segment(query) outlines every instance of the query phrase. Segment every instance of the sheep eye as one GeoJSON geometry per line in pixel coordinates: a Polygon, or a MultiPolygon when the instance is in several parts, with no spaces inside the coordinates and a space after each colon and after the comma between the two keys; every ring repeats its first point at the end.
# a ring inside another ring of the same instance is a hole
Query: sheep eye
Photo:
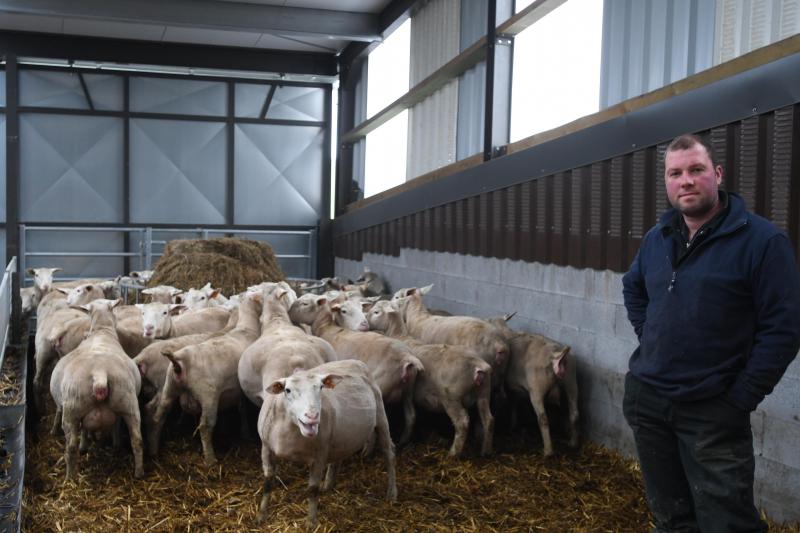
{"type": "Polygon", "coordinates": [[[201,301],[205,299],[205,296],[201,296],[200,299],[201,301]]]}
{"type": "Polygon", "coordinates": [[[343,309],[341,312],[343,313],[341,314],[347,314],[347,311],[343,309]]]}
{"type": "Polygon", "coordinates": [[[161,313],[163,314],[161,315],[166,316],[167,314],[167,312],[165,311],[161,313]]]}
{"type": "Polygon", "coordinates": [[[291,391],[288,387],[287,389],[286,387],[285,392],[287,395],[290,394],[291,391]]]}

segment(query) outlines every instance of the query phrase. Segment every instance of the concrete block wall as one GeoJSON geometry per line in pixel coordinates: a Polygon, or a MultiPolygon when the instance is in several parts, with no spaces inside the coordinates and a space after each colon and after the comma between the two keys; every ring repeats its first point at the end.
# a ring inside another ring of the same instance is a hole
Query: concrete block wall
{"type": "MultiPolygon", "coordinates": [[[[539,333],[570,345],[578,363],[582,433],[584,437],[629,456],[636,456],[632,434],[622,415],[622,403],[628,359],[638,343],[623,306],[621,274],[608,271],[600,271],[409,249],[402,249],[398,257],[365,253],[361,262],[336,258],[335,274],[355,279],[366,265],[382,276],[392,291],[402,288],[435,284],[425,299],[427,306],[461,314],[486,318],[517,311],[509,326],[515,329],[539,333]]],[[[756,502],[774,519],[780,521],[800,521],[800,357],[793,363],[775,390],[752,415],[756,461],[756,502]]]]}

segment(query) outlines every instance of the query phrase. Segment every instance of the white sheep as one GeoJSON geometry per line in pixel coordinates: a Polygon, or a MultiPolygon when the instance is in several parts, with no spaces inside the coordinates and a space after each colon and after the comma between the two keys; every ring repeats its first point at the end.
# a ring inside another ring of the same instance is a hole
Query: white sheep
{"type": "MultiPolygon", "coordinates": [[[[266,395],[259,414],[258,429],[262,442],[262,463],[264,476],[263,493],[258,514],[258,522],[266,520],[270,492],[274,484],[275,472],[274,459],[284,459],[309,465],[309,493],[307,523],[312,528],[316,526],[320,490],[331,489],[332,476],[326,479],[324,487],[320,487],[327,465],[337,463],[361,451],[372,439],[376,432],[378,443],[385,456],[388,480],[387,499],[393,502],[397,497],[394,449],[380,391],[365,364],[351,359],[329,363],[279,379],[266,386],[266,395]]],[[[335,470],[328,468],[329,475],[335,470]]]]}
{"type": "Polygon", "coordinates": [[[66,439],[65,459],[67,479],[74,479],[78,472],[78,440],[84,441],[86,433],[104,433],[114,427],[117,415],[121,417],[128,427],[134,458],[134,475],[138,478],[144,477],[139,408],[137,398],[140,387],[139,373],[135,365],[121,348],[117,337],[112,309],[119,301],[101,299],[80,307],[91,316],[91,327],[89,337],[76,349],[57,362],[50,381],[50,390],[57,407],[56,424],[60,419],[66,439]]]}

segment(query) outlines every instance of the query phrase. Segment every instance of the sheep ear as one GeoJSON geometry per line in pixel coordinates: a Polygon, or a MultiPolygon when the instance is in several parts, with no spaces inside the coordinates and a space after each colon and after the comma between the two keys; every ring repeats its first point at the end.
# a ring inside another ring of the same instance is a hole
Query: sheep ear
{"type": "Polygon", "coordinates": [[[342,381],[343,377],[339,375],[331,374],[324,377],[321,380],[323,388],[328,388],[333,389],[338,383],[342,381]]]}
{"type": "Polygon", "coordinates": [[[370,301],[362,301],[361,303],[362,307],[362,311],[368,311],[374,304],[374,302],[370,301]]]}
{"type": "Polygon", "coordinates": [[[407,289],[406,289],[403,295],[405,297],[411,296],[417,292],[417,288],[409,288],[407,289]]]}
{"type": "Polygon", "coordinates": [[[66,295],[69,293],[69,289],[62,288],[60,287],[56,287],[56,290],[66,295]]]}
{"type": "Polygon", "coordinates": [[[266,392],[273,394],[279,394],[284,391],[285,385],[285,380],[282,379],[274,382],[266,388],[266,392]]]}
{"type": "Polygon", "coordinates": [[[220,293],[220,289],[216,289],[209,295],[209,299],[213,299],[218,297],[220,293]]]}
{"type": "Polygon", "coordinates": [[[88,305],[74,305],[69,308],[73,309],[89,314],[91,313],[91,307],[88,305]]]}
{"type": "Polygon", "coordinates": [[[512,312],[512,313],[504,315],[503,319],[506,323],[507,322],[516,315],[517,311],[512,312]]]}
{"type": "Polygon", "coordinates": [[[319,306],[325,305],[328,301],[328,298],[324,296],[320,296],[315,299],[315,303],[319,306]]]}
{"type": "Polygon", "coordinates": [[[129,277],[137,279],[139,278],[139,272],[135,271],[131,271],[130,273],[129,271],[129,277]]]}
{"type": "Polygon", "coordinates": [[[110,303],[110,308],[112,309],[119,305],[122,301],[121,297],[117,299],[113,300],[111,304],[110,303]]]}
{"type": "Polygon", "coordinates": [[[145,289],[141,291],[143,294],[152,295],[153,293],[153,289],[145,289]]]}
{"type": "Polygon", "coordinates": [[[171,297],[174,297],[178,295],[183,293],[184,291],[180,289],[175,288],[171,288],[173,289],[170,289],[170,293],[171,297]]]}
{"type": "Polygon", "coordinates": [[[53,274],[54,274],[63,270],[62,268],[58,267],[51,269],[53,274]]]}
{"type": "Polygon", "coordinates": [[[35,272],[34,268],[30,267],[26,269],[26,273],[31,276],[35,276],[36,272],[35,272]]]}
{"type": "Polygon", "coordinates": [[[144,304],[135,304],[136,308],[140,310],[140,311],[144,311],[144,304]]]}
{"type": "Polygon", "coordinates": [[[341,304],[337,303],[330,306],[331,310],[335,313],[337,313],[341,311],[341,304]]]}
{"type": "Polygon", "coordinates": [[[419,289],[421,294],[424,295],[430,292],[430,291],[433,287],[433,284],[429,284],[431,285],[428,285],[419,289]]]}
{"type": "Polygon", "coordinates": [[[171,304],[170,307],[170,315],[175,315],[179,314],[185,310],[187,309],[185,305],[179,304],[171,304]]]}

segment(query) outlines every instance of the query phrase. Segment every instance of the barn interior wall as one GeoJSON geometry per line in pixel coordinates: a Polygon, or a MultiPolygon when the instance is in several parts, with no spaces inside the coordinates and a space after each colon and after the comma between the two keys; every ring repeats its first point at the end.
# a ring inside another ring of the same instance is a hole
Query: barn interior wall
{"type": "MultiPolygon", "coordinates": [[[[581,269],[568,266],[401,248],[398,256],[367,253],[358,261],[336,257],[335,274],[355,279],[366,266],[381,274],[393,292],[400,288],[435,284],[426,298],[428,307],[484,318],[518,312],[509,324],[512,328],[542,334],[570,345],[578,363],[582,433],[585,438],[630,456],[635,456],[632,434],[622,415],[623,383],[629,357],[637,343],[623,306],[621,273],[608,270],[581,269]]],[[[774,391],[751,416],[756,460],[756,503],[775,519],[782,521],[800,520],[800,411],[800,359],[796,359],[774,391]]]]}

